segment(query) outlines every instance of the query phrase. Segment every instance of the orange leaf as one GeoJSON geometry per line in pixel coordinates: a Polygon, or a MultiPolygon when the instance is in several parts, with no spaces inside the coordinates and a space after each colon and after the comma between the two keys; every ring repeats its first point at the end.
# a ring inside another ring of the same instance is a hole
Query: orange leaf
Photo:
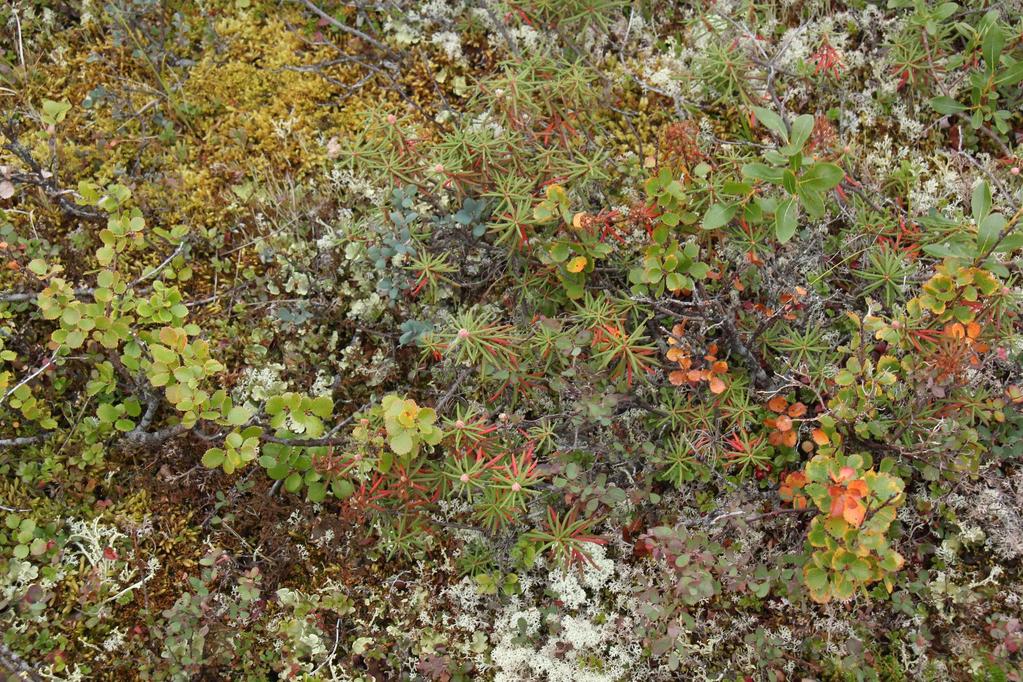
{"type": "Polygon", "coordinates": [[[808,481],[806,474],[801,471],[787,473],[785,481],[788,485],[795,487],[803,487],[808,481]]]}
{"type": "Polygon", "coordinates": [[[803,509],[807,507],[807,500],[806,496],[799,492],[807,482],[806,476],[800,471],[788,473],[779,488],[779,497],[784,501],[791,502],[794,508],[803,509]]]}
{"type": "Polygon", "coordinates": [[[868,489],[866,482],[862,479],[858,479],[850,482],[847,487],[848,495],[858,498],[867,495],[868,489]]]}
{"type": "Polygon", "coordinates": [[[866,512],[866,507],[856,499],[846,497],[845,505],[842,514],[843,518],[854,527],[858,527],[864,520],[866,512]]]}
{"type": "Polygon", "coordinates": [[[812,438],[815,443],[819,446],[827,445],[830,441],[829,436],[822,429],[818,428],[812,431],[812,438]]]}
{"type": "Polygon", "coordinates": [[[842,518],[845,506],[845,501],[844,494],[842,493],[835,494],[835,487],[831,487],[832,498],[829,513],[832,518],[842,518]]]}

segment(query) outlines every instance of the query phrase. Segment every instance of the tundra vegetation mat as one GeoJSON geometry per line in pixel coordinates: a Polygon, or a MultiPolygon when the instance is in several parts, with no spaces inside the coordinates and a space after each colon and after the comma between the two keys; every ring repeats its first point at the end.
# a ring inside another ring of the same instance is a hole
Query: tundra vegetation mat
{"type": "Polygon", "coordinates": [[[1023,4],[980,0],[719,0],[279,0],[5,0],[0,19],[0,670],[38,680],[554,681],[1020,680],[1023,675],[1023,287],[1023,4]]]}

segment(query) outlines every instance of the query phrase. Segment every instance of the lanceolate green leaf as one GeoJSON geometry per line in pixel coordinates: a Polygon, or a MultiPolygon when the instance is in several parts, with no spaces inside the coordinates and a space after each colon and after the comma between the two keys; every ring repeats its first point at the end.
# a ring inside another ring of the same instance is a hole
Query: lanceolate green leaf
{"type": "Polygon", "coordinates": [[[929,100],[929,105],[939,113],[949,115],[964,112],[969,108],[967,106],[947,96],[938,96],[929,100]]]}
{"type": "Polygon", "coordinates": [[[783,120],[779,115],[772,111],[761,107],[753,107],[752,109],[757,120],[781,138],[786,144],[789,140],[789,135],[783,120]]]}
{"type": "Polygon", "coordinates": [[[763,163],[751,163],[743,166],[742,171],[743,175],[752,179],[765,181],[774,184],[781,184],[784,174],[783,170],[768,165],[763,163]]]}
{"type": "Polygon", "coordinates": [[[992,23],[985,35],[982,44],[982,52],[985,63],[985,67],[989,73],[994,73],[998,66],[999,61],[1005,42],[1005,36],[1001,29],[997,23],[992,23]]]}
{"type": "Polygon", "coordinates": [[[998,85],[1005,85],[1009,86],[1017,84],[1023,80],[1023,59],[1015,63],[996,74],[994,82],[998,85]]]}
{"type": "Polygon", "coordinates": [[[992,198],[990,186],[986,181],[982,181],[974,187],[971,197],[971,209],[974,220],[979,224],[990,212],[992,205],[992,198]]]}
{"type": "Polygon", "coordinates": [[[840,184],[845,174],[842,168],[835,164],[823,162],[813,164],[800,178],[799,183],[800,185],[816,192],[824,192],[833,188],[840,184]]]}
{"type": "Polygon", "coordinates": [[[779,203],[775,217],[775,233],[778,240],[782,243],[787,243],[793,236],[797,228],[797,220],[798,206],[794,199],[788,199],[779,203]]]}
{"type": "Polygon", "coordinates": [[[987,216],[983,219],[978,227],[977,255],[983,255],[989,252],[996,244],[1006,223],[1005,217],[998,213],[994,213],[987,216]]]}
{"type": "Polygon", "coordinates": [[[808,140],[813,131],[815,120],[813,116],[809,114],[805,114],[796,118],[792,125],[789,147],[793,153],[800,151],[808,140]]]}
{"type": "Polygon", "coordinates": [[[710,207],[704,217],[702,225],[704,229],[711,230],[723,227],[729,223],[735,214],[738,208],[738,204],[715,204],[710,207]]]}

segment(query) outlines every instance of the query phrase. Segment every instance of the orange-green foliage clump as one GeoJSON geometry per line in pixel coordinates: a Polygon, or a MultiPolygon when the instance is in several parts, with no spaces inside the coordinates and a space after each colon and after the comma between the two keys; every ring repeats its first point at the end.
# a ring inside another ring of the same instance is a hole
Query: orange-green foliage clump
{"type": "Polygon", "coordinates": [[[216,2],[16,2],[0,14],[0,282],[0,670],[51,680],[891,680],[1021,680],[1023,580],[1023,353],[1019,279],[1023,245],[1023,25],[1013,13],[980,3],[691,4],[597,0],[454,3],[220,0],[216,2]]]}

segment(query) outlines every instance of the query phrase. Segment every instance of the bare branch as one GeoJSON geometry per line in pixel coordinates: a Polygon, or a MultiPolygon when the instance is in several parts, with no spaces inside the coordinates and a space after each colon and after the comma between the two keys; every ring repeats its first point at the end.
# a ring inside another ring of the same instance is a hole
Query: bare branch
{"type": "Polygon", "coordinates": [[[22,447],[42,442],[51,436],[53,432],[46,432],[32,436],[20,437],[9,439],[0,439],[0,450],[11,449],[22,447]]]}
{"type": "Polygon", "coordinates": [[[329,24],[342,31],[360,39],[389,54],[392,52],[386,45],[370,36],[362,31],[341,22],[325,12],[309,0],[297,0],[318,16],[329,24]]]}
{"type": "Polygon", "coordinates": [[[12,122],[0,123],[0,133],[9,141],[2,147],[9,151],[22,161],[32,171],[28,173],[14,173],[9,177],[13,182],[39,187],[47,196],[53,200],[64,213],[73,217],[92,222],[107,222],[108,216],[104,213],[79,205],[69,198],[70,190],[63,189],[58,186],[55,178],[44,170],[37,160],[33,158],[31,154],[19,141],[12,122]]]}

